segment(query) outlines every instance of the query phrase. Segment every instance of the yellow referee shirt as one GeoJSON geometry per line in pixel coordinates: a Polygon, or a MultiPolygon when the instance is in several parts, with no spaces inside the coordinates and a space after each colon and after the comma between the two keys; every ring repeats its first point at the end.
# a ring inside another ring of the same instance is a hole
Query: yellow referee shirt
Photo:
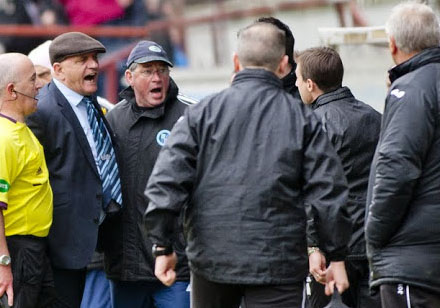
{"type": "Polygon", "coordinates": [[[3,210],[5,225],[5,232],[6,236],[17,235],[32,235],[40,237],[47,236],[52,222],[53,202],[52,191],[49,182],[49,177],[44,155],[43,149],[38,140],[28,127],[23,123],[17,122],[12,119],[0,114],[0,201],[7,205],[7,209],[3,210]]]}

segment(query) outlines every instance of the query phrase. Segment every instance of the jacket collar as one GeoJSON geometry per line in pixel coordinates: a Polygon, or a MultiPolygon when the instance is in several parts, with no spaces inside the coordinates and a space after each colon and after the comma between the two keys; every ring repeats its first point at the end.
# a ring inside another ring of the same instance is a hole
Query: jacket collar
{"type": "Polygon", "coordinates": [[[402,76],[423,66],[430,63],[440,63],[440,47],[433,47],[424,50],[414,56],[413,57],[389,70],[389,75],[391,83],[392,83],[397,79],[402,76]]]}
{"type": "Polygon", "coordinates": [[[255,68],[257,69],[249,69],[247,68],[237,73],[232,83],[233,85],[252,80],[258,79],[265,82],[266,83],[270,83],[281,88],[282,88],[282,81],[273,73],[267,70],[263,69],[255,68]]]}
{"type": "Polygon", "coordinates": [[[312,109],[315,109],[323,105],[330,103],[330,102],[345,99],[352,98],[354,97],[349,88],[347,87],[341,87],[333,91],[325,93],[319,96],[311,105],[312,109]]]}
{"type": "Polygon", "coordinates": [[[283,86],[284,89],[289,93],[293,95],[297,94],[298,90],[298,89],[295,84],[297,79],[296,76],[295,72],[296,68],[296,64],[293,65],[291,72],[281,79],[283,86]]]}
{"type": "Polygon", "coordinates": [[[144,117],[155,119],[159,118],[163,116],[165,112],[166,106],[176,98],[178,93],[178,88],[172,78],[170,78],[169,88],[166,97],[164,101],[161,105],[151,108],[147,107],[141,107],[136,104],[135,96],[134,91],[131,86],[129,86],[120,92],[120,97],[128,101],[131,105],[131,109],[135,115],[139,118],[144,117]]]}

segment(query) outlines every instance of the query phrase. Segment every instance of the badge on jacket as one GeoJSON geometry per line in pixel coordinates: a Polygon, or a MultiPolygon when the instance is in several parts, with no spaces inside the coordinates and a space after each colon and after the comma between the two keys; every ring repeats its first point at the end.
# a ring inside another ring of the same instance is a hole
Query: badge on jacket
{"type": "Polygon", "coordinates": [[[170,135],[170,131],[168,130],[163,130],[159,131],[156,137],[156,139],[157,143],[161,146],[164,146],[165,143],[169,135],[170,135]]]}

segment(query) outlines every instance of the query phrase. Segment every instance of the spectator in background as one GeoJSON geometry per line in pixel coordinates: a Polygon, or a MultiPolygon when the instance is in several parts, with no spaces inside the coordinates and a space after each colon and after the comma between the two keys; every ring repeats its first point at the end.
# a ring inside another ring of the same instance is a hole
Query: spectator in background
{"type": "Polygon", "coordinates": [[[119,221],[113,221],[110,235],[105,235],[112,239],[112,245],[105,251],[106,272],[111,281],[113,308],[151,308],[155,307],[168,308],[189,308],[189,270],[185,253],[182,225],[179,224],[174,250],[178,252],[179,259],[177,273],[178,282],[169,288],[165,286],[154,276],[154,256],[152,252],[153,245],[145,235],[143,223],[143,215],[149,202],[143,193],[157,157],[174,125],[182,115],[187,106],[195,102],[180,94],[177,86],[169,75],[169,68],[172,64],[162,47],[151,41],[141,41],[132,50],[127,61],[125,76],[129,85],[121,94],[122,100],[108,113],[107,118],[116,136],[116,140],[121,151],[121,173],[124,202],[124,207],[119,221]]]}
{"type": "Polygon", "coordinates": [[[348,285],[343,261],[349,237],[350,223],[346,208],[346,183],[341,164],[315,115],[299,101],[283,90],[280,78],[288,72],[288,57],[285,53],[285,33],[270,23],[255,23],[238,32],[238,52],[234,56],[234,68],[237,73],[229,88],[190,107],[176,124],[159,156],[147,185],[145,193],[150,202],[145,215],[146,229],[152,242],[156,245],[156,257],[155,274],[164,284],[171,285],[175,279],[176,256],[173,249],[176,220],[185,205],[185,228],[188,246],[186,250],[191,269],[191,308],[238,307],[243,297],[247,307],[286,307],[301,307],[304,300],[303,282],[307,274],[306,216],[304,203],[310,203],[319,222],[319,237],[331,262],[328,272],[329,293],[335,285],[342,293],[348,285]]]}
{"type": "Polygon", "coordinates": [[[380,137],[371,170],[367,199],[368,213],[365,232],[367,244],[367,252],[370,263],[371,288],[380,290],[382,304],[383,308],[406,307],[440,307],[440,127],[439,122],[440,98],[440,28],[437,16],[428,5],[420,3],[410,2],[397,5],[392,11],[386,23],[386,30],[389,41],[389,51],[396,65],[389,72],[391,84],[386,98],[380,137]]]}
{"type": "MultiPolygon", "coordinates": [[[[184,50],[184,32],[185,28],[177,25],[171,25],[168,29],[167,33],[164,33],[163,37],[169,37],[170,42],[171,46],[170,46],[172,53],[172,59],[175,66],[188,66],[188,60],[184,50]]],[[[184,6],[184,1],[180,0],[166,0],[161,2],[161,11],[164,18],[169,21],[174,21],[184,16],[183,10],[184,6]]]]}
{"type": "MultiPolygon", "coordinates": [[[[14,0],[10,1],[1,1],[4,3],[0,7],[0,24],[34,25],[43,25],[48,26],[65,22],[61,7],[57,1],[53,0],[14,0]]],[[[34,48],[46,40],[46,38],[36,37],[18,37],[9,36],[5,37],[1,37],[0,42],[3,46],[4,52],[17,52],[27,54],[34,48]]]]}
{"type": "MultiPolygon", "coordinates": [[[[173,12],[168,3],[168,0],[160,1],[162,0],[143,0],[144,5],[146,14],[145,17],[146,17],[145,24],[148,25],[148,23],[155,21],[163,20],[167,18],[167,13],[169,17],[173,12]]],[[[170,56],[170,60],[174,62],[174,51],[168,27],[163,29],[155,30],[149,35],[149,39],[158,43],[166,52],[170,56]]]]}
{"type": "Polygon", "coordinates": [[[59,0],[64,7],[65,12],[71,25],[79,26],[104,24],[109,21],[118,19],[123,17],[125,8],[132,4],[133,0],[59,0]]]}
{"type": "MultiPolygon", "coordinates": [[[[80,26],[100,25],[117,26],[138,26],[143,25],[146,13],[142,0],[59,0],[64,6],[65,12],[71,25],[80,26]]],[[[121,38],[107,36],[97,38],[106,48],[109,53],[113,52],[120,48],[128,46],[135,39],[129,38],[121,38]]]]}
{"type": "MultiPolygon", "coordinates": [[[[342,60],[336,51],[330,48],[320,47],[308,49],[298,54],[296,72],[297,77],[296,83],[304,103],[312,108],[321,121],[324,129],[341,160],[349,186],[348,205],[349,212],[353,226],[349,247],[349,253],[345,261],[350,288],[342,294],[343,301],[348,307],[367,308],[380,308],[380,299],[378,295],[374,296],[369,296],[369,269],[365,248],[364,229],[365,207],[370,166],[379,137],[381,118],[380,114],[371,107],[355,99],[349,88],[342,86],[344,70],[342,60]]],[[[312,308],[320,308],[326,306],[330,300],[324,293],[325,273],[327,265],[325,254],[318,248],[320,244],[315,237],[316,233],[313,225],[314,221],[309,221],[309,269],[312,276],[310,304],[312,308]]]]}
{"type": "Polygon", "coordinates": [[[0,213],[0,297],[6,291],[9,305],[17,308],[50,307],[55,298],[52,272],[49,259],[47,255],[47,237],[52,222],[53,198],[43,148],[29,128],[25,125],[25,117],[37,110],[37,101],[36,96],[41,84],[36,78],[36,74],[31,61],[24,55],[16,53],[0,54],[0,213]]]}
{"type": "MultiPolygon", "coordinates": [[[[98,230],[106,227],[106,218],[119,210],[122,202],[119,175],[112,133],[94,97],[97,88],[98,63],[97,54],[105,52],[104,45],[92,38],[80,32],[70,32],[57,36],[49,47],[50,60],[53,67],[53,80],[40,91],[38,111],[27,119],[28,124],[43,145],[45,152],[52,186],[54,190],[54,220],[49,236],[49,254],[52,261],[57,298],[56,307],[80,307],[86,275],[86,268],[98,246],[98,230]]],[[[104,239],[99,243],[104,244],[104,239]]]]}
{"type": "Polygon", "coordinates": [[[49,40],[39,45],[30,52],[28,56],[33,63],[36,73],[37,79],[44,85],[48,84],[52,79],[52,71],[51,73],[52,66],[50,62],[49,53],[49,47],[52,41],[49,40]]]}

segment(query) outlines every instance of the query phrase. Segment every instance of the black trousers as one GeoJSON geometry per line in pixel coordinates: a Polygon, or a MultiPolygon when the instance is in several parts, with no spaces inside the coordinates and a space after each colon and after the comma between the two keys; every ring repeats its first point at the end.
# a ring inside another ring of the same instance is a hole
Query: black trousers
{"type": "Polygon", "coordinates": [[[6,237],[8,247],[11,258],[11,264],[13,279],[14,303],[13,308],[45,308],[52,307],[55,297],[54,285],[51,266],[47,254],[47,245],[46,238],[42,238],[29,235],[16,235],[6,237]]]}
{"type": "Polygon", "coordinates": [[[300,308],[305,307],[305,298],[303,282],[286,285],[253,285],[225,284],[212,282],[205,279],[198,275],[191,273],[191,308],[239,308],[241,303],[243,308],[300,308]]]}
{"type": "MultiPolygon", "coordinates": [[[[344,304],[352,308],[380,308],[381,304],[380,297],[378,293],[374,295],[370,295],[369,290],[369,268],[367,260],[358,260],[354,261],[347,261],[345,262],[347,274],[349,280],[350,286],[345,292],[340,295],[344,304]]],[[[312,280],[310,284],[311,294],[309,298],[310,308],[321,308],[326,306],[331,300],[331,296],[325,296],[325,286],[317,282],[311,276],[312,280]]]]}
{"type": "Polygon", "coordinates": [[[404,284],[385,284],[380,286],[380,295],[382,303],[382,308],[436,308],[440,307],[440,294],[433,292],[429,290],[417,287],[404,284]]]}
{"type": "Polygon", "coordinates": [[[79,308],[80,306],[84,290],[86,274],[86,268],[76,270],[72,269],[61,269],[54,267],[53,270],[55,286],[56,294],[56,301],[53,307],[60,308],[79,308]]]}

